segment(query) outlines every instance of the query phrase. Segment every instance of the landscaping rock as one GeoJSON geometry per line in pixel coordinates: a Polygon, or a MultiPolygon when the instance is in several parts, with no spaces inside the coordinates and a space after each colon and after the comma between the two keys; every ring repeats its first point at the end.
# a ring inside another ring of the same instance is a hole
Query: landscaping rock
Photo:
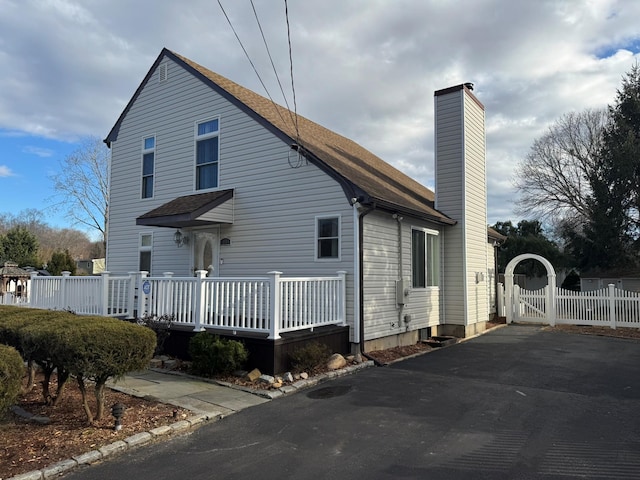
{"type": "Polygon", "coordinates": [[[330,370],[336,370],[345,367],[347,363],[345,359],[341,354],[336,353],[330,356],[327,362],[327,368],[330,370]]]}
{"type": "Polygon", "coordinates": [[[306,380],[309,376],[308,373],[304,372],[303,372],[301,373],[300,374],[300,379],[306,380]]]}
{"type": "Polygon", "coordinates": [[[293,375],[289,372],[288,372],[283,375],[283,381],[290,383],[294,381],[294,379],[293,375]]]}
{"type": "Polygon", "coordinates": [[[271,385],[275,382],[275,378],[273,376],[265,374],[264,374],[259,377],[258,381],[264,383],[271,385]]]}
{"type": "Polygon", "coordinates": [[[255,368],[257,369],[254,369],[246,375],[246,379],[251,382],[253,382],[260,378],[261,377],[261,373],[259,369],[255,368]]]}

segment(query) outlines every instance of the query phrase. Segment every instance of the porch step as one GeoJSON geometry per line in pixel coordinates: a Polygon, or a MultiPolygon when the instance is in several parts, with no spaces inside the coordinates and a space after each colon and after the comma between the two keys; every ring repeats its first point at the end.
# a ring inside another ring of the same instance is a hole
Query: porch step
{"type": "Polygon", "coordinates": [[[426,340],[422,342],[434,348],[447,346],[455,344],[458,342],[458,338],[451,336],[433,336],[426,340]]]}

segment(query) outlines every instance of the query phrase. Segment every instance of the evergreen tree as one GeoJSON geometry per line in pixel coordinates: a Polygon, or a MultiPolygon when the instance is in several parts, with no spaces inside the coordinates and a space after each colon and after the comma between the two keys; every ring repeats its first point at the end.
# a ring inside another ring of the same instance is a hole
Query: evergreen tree
{"type": "Polygon", "coordinates": [[[640,67],[636,63],[623,79],[621,89],[617,91],[616,101],[614,105],[609,107],[609,122],[604,130],[602,146],[593,170],[589,178],[592,192],[588,201],[589,209],[589,220],[584,228],[584,238],[582,242],[581,263],[584,268],[609,269],[632,268],[637,266],[639,257],[640,220],[639,216],[640,204],[640,67]]]}
{"type": "Polygon", "coordinates": [[[50,261],[47,265],[47,269],[51,275],[60,276],[63,271],[67,271],[71,272],[71,275],[75,275],[77,268],[76,263],[67,249],[63,252],[59,251],[52,254],[50,261]]]}
{"type": "Polygon", "coordinates": [[[20,267],[27,266],[38,267],[40,265],[37,259],[38,247],[38,242],[35,236],[24,227],[20,226],[9,229],[4,235],[0,235],[0,259],[2,262],[9,261],[17,262],[20,267]]]}
{"type": "MultiPolygon", "coordinates": [[[[521,220],[515,227],[511,221],[497,223],[491,227],[508,238],[498,249],[498,272],[504,272],[509,261],[521,254],[528,253],[540,255],[548,260],[557,268],[563,267],[566,263],[565,258],[555,242],[546,237],[540,221],[521,220]]],[[[532,260],[525,260],[516,267],[516,272],[530,276],[541,276],[546,275],[546,269],[540,262],[532,260]]]]}

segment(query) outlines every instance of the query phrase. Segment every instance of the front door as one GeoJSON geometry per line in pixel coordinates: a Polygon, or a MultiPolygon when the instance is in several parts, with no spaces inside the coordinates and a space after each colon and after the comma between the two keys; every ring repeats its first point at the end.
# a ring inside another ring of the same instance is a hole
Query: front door
{"type": "Polygon", "coordinates": [[[219,250],[219,236],[217,232],[195,232],[194,253],[195,270],[204,270],[208,271],[207,276],[218,276],[219,250]]]}

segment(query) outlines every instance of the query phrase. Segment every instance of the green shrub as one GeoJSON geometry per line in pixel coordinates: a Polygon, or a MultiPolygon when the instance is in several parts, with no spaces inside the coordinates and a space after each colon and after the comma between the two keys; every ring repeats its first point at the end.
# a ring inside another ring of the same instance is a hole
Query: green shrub
{"type": "Polygon", "coordinates": [[[5,345],[0,344],[0,418],[5,415],[11,405],[15,403],[20,392],[23,377],[25,369],[23,360],[18,352],[15,348],[5,345]]]}
{"type": "Polygon", "coordinates": [[[153,331],[145,327],[117,319],[102,317],[76,317],[76,327],[59,333],[59,338],[67,350],[65,365],[77,379],[83,395],[83,404],[89,423],[101,419],[104,412],[104,387],[107,380],[120,378],[129,372],[146,368],[153,355],[156,344],[156,338],[153,331]],[[97,402],[97,408],[95,416],[91,413],[86,396],[85,379],[95,382],[95,394],[97,402]]]}
{"type": "Polygon", "coordinates": [[[302,347],[296,349],[291,353],[289,355],[292,367],[295,372],[312,371],[324,363],[329,357],[331,353],[329,347],[316,341],[313,341],[302,347]]]}
{"type": "Polygon", "coordinates": [[[156,334],[156,347],[154,352],[154,356],[160,355],[164,353],[164,344],[166,340],[170,335],[170,330],[175,319],[173,315],[166,314],[161,316],[151,315],[147,315],[136,320],[136,323],[151,329],[156,334]]]}
{"type": "Polygon", "coordinates": [[[206,332],[200,332],[190,339],[188,350],[192,360],[192,368],[193,372],[199,375],[212,376],[219,374],[227,374],[242,368],[247,360],[248,354],[245,346],[241,342],[233,340],[221,339],[220,337],[211,335],[206,332]]]}

